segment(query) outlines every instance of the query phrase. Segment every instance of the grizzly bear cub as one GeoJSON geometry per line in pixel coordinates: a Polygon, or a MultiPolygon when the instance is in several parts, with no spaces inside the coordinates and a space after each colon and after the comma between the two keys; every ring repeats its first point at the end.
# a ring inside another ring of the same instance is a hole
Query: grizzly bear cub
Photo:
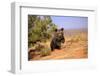
{"type": "Polygon", "coordinates": [[[55,49],[61,49],[61,43],[64,43],[65,42],[64,33],[64,28],[60,28],[62,29],[55,29],[53,38],[52,39],[50,45],[52,51],[55,49]]]}

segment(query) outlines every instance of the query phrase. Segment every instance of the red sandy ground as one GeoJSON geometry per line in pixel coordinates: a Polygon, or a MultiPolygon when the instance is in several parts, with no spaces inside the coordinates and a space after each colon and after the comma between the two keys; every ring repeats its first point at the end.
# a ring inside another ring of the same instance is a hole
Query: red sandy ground
{"type": "Polygon", "coordinates": [[[52,59],[50,60],[59,59],[73,59],[86,58],[88,57],[88,53],[87,49],[88,51],[87,46],[87,41],[81,41],[77,42],[72,42],[74,43],[66,42],[63,46],[61,50],[59,50],[55,49],[52,53],[51,51],[51,54],[47,56],[41,57],[39,55],[32,59],[33,60],[48,60],[52,59]]]}

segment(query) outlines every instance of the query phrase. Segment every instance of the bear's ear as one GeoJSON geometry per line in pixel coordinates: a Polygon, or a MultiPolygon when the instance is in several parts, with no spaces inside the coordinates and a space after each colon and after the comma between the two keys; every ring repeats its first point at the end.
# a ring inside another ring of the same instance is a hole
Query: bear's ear
{"type": "Polygon", "coordinates": [[[64,28],[61,28],[61,31],[64,31],[64,28]]]}
{"type": "Polygon", "coordinates": [[[57,29],[53,30],[56,32],[59,30],[57,29]]]}

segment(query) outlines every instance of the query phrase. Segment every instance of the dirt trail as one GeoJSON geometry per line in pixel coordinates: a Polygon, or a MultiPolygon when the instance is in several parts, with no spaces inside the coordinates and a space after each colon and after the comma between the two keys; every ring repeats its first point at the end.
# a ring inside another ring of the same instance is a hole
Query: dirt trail
{"type": "Polygon", "coordinates": [[[50,54],[52,55],[48,56],[40,58],[40,59],[44,59],[42,60],[47,59],[63,59],[76,58],[87,58],[87,52],[86,47],[85,47],[82,45],[80,45],[76,43],[77,44],[73,44],[73,46],[69,48],[70,47],[65,48],[61,50],[55,50],[50,54]],[[73,48],[72,49],[72,47],[73,47],[73,48]]]}
{"type": "Polygon", "coordinates": [[[51,51],[51,54],[47,56],[42,57],[38,56],[31,60],[42,60],[55,59],[76,59],[83,58],[87,58],[87,52],[88,54],[87,49],[86,41],[81,41],[79,42],[75,42],[71,44],[70,43],[66,43],[69,45],[64,45],[67,47],[64,47],[60,50],[55,49],[52,53],[51,51]],[[71,46],[70,47],[70,45],[71,45],[71,46]]]}

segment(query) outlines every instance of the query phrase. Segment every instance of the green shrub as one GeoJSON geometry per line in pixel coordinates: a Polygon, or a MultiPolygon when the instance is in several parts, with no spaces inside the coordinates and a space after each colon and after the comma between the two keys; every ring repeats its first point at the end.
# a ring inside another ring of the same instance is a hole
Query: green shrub
{"type": "Polygon", "coordinates": [[[46,56],[51,54],[51,52],[50,48],[43,48],[41,51],[41,56],[46,56]]]}
{"type": "Polygon", "coordinates": [[[43,42],[44,42],[52,37],[51,36],[51,35],[53,31],[57,28],[57,24],[56,26],[52,21],[51,17],[49,16],[40,16],[32,15],[28,15],[28,47],[30,47],[34,46],[35,42],[37,42],[37,40],[39,40],[43,42]]]}

